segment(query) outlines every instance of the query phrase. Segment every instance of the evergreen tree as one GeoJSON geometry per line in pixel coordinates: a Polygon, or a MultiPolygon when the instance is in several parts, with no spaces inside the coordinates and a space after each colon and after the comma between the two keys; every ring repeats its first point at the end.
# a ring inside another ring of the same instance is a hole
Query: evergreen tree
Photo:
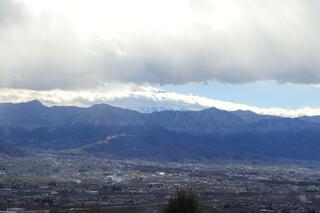
{"type": "Polygon", "coordinates": [[[171,197],[165,210],[165,213],[202,213],[202,208],[197,196],[193,190],[189,189],[178,189],[176,193],[173,197],[171,197]]]}

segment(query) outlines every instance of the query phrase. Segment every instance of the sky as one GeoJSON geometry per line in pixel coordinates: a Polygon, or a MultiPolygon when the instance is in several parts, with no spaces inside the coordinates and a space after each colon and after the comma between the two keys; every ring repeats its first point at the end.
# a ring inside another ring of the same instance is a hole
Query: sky
{"type": "Polygon", "coordinates": [[[86,106],[103,102],[119,105],[123,107],[133,105],[138,109],[146,105],[150,108],[201,109],[207,107],[216,107],[228,110],[247,109],[260,113],[287,116],[314,115],[320,114],[320,29],[318,25],[320,4],[319,0],[271,0],[267,1],[247,0],[174,0],[0,0],[0,102],[18,102],[37,99],[48,105],[73,105],[86,106]]]}

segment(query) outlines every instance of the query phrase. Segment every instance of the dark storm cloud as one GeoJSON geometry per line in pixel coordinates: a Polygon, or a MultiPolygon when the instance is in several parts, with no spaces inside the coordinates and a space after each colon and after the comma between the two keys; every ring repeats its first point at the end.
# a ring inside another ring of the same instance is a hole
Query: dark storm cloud
{"type": "MultiPolygon", "coordinates": [[[[129,14],[125,21],[119,19],[118,15],[109,15],[108,10],[114,9],[112,4],[104,3],[106,12],[99,14],[93,19],[83,19],[79,26],[68,16],[68,12],[53,11],[34,14],[29,8],[28,1],[18,2],[11,0],[1,0],[0,5],[0,87],[42,89],[74,89],[95,87],[106,82],[113,81],[141,83],[148,82],[159,84],[183,84],[189,82],[201,82],[211,80],[233,83],[241,83],[268,80],[273,80],[282,83],[320,84],[320,30],[318,26],[320,3],[315,0],[281,0],[267,1],[245,0],[226,0],[222,2],[217,0],[203,0],[197,1],[179,0],[176,6],[177,22],[159,22],[162,17],[152,16],[152,10],[148,13],[151,17],[136,18],[137,13],[129,14]],[[143,25],[144,18],[155,24],[143,25]],[[95,28],[88,29],[95,24],[95,28]]],[[[170,1],[162,1],[166,4],[170,5],[170,1]]],[[[91,4],[100,4],[94,0],[91,4]]],[[[173,20],[175,11],[171,11],[173,20]]]]}

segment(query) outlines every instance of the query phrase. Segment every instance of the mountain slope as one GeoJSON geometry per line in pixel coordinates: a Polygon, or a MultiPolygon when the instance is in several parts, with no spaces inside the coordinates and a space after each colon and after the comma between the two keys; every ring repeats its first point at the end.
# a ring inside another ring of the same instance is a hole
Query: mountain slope
{"type": "Polygon", "coordinates": [[[11,145],[5,142],[0,140],[0,155],[8,155],[13,157],[26,156],[24,155],[26,154],[21,151],[15,148],[11,145]]]}
{"type": "Polygon", "coordinates": [[[198,111],[169,111],[155,112],[148,116],[148,124],[153,125],[158,125],[169,130],[181,132],[194,133],[200,134],[218,131],[235,129],[241,126],[246,125],[246,122],[239,117],[230,113],[226,111],[219,110],[214,108],[198,111]]]}
{"type": "Polygon", "coordinates": [[[20,148],[27,149],[48,149],[84,152],[105,156],[122,157],[136,157],[140,158],[173,160],[186,159],[204,159],[220,157],[242,157],[255,156],[278,157],[320,160],[317,154],[320,150],[318,139],[320,135],[320,123],[310,122],[303,118],[287,118],[259,115],[249,111],[238,111],[230,112],[212,108],[199,111],[165,111],[149,113],[141,113],[104,104],[94,105],[88,108],[72,107],[47,107],[36,101],[26,103],[14,104],[0,104],[0,138],[20,148]]]}

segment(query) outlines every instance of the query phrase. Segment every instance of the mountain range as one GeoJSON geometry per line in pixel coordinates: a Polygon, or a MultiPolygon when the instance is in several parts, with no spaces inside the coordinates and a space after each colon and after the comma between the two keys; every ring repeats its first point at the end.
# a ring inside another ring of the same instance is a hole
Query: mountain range
{"type": "Polygon", "coordinates": [[[63,106],[46,107],[38,101],[30,102],[14,104],[10,103],[0,103],[0,141],[6,141],[0,143],[0,153],[13,153],[19,156],[20,150],[24,152],[35,151],[55,150],[70,153],[87,153],[104,157],[109,156],[121,158],[139,158],[157,160],[200,160],[220,158],[256,158],[260,157],[300,159],[305,160],[320,160],[320,116],[288,118],[256,114],[250,111],[227,111],[211,108],[198,111],[174,111],[170,110],[148,113],[141,113],[137,111],[120,108],[105,104],[97,104],[87,108],[63,106]]]}

